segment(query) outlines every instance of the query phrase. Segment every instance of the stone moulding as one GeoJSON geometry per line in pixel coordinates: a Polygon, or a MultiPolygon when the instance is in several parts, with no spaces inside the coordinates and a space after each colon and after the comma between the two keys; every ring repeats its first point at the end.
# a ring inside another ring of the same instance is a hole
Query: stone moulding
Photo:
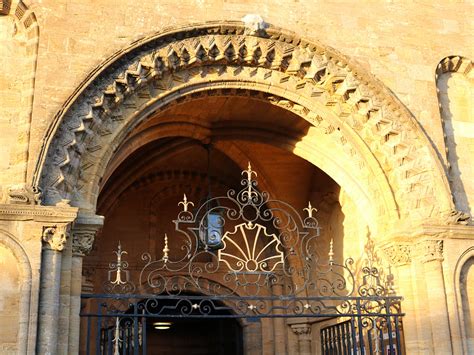
{"type": "Polygon", "coordinates": [[[41,222],[72,222],[76,217],[78,212],[78,208],[70,207],[42,206],[34,205],[6,204],[0,204],[0,220],[33,220],[41,222]]]}
{"type": "Polygon", "coordinates": [[[301,106],[313,125],[318,117],[324,117],[323,129],[344,145],[361,155],[362,161],[372,161],[372,169],[382,171],[375,174],[384,193],[383,201],[398,219],[398,209],[402,209],[402,216],[417,210],[418,217],[435,216],[453,208],[448,185],[442,168],[427,138],[409,112],[382,84],[338,52],[319,43],[303,39],[292,33],[271,26],[257,34],[248,34],[242,22],[211,22],[174,29],[166,29],[159,33],[137,40],[129,47],[116,53],[93,71],[89,75],[58,112],[47,132],[35,172],[33,185],[41,187],[45,193],[45,204],[53,204],[62,199],[87,202],[86,208],[94,209],[98,179],[102,173],[108,147],[117,147],[127,132],[137,125],[136,112],[144,111],[153,112],[152,106],[179,98],[186,89],[189,93],[228,87],[237,89],[242,85],[273,93],[283,93],[286,99],[301,106]],[[435,186],[441,186],[442,193],[433,191],[435,186]]]}

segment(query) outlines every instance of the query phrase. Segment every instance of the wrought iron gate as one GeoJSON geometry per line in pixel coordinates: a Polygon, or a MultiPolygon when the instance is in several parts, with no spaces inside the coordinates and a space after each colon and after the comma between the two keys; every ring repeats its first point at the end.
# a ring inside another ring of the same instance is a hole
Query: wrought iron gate
{"type": "Polygon", "coordinates": [[[321,330],[321,353],[326,354],[403,354],[403,342],[401,328],[401,297],[395,296],[389,279],[379,270],[370,252],[364,260],[341,259],[334,250],[332,239],[325,253],[319,247],[320,229],[315,215],[316,209],[309,204],[304,218],[290,205],[282,201],[271,199],[268,194],[257,189],[256,173],[249,166],[243,173],[242,191],[229,190],[225,196],[211,198],[196,208],[185,196],[179,204],[183,208],[174,222],[176,231],[171,244],[165,235],[162,256],[153,258],[149,253],[142,254],[143,266],[140,270],[130,270],[124,258],[126,253],[119,244],[116,252],[117,260],[111,264],[103,294],[82,294],[82,349],[88,354],[147,354],[147,326],[151,322],[165,324],[176,318],[308,318],[319,318],[332,325],[321,330]]]}

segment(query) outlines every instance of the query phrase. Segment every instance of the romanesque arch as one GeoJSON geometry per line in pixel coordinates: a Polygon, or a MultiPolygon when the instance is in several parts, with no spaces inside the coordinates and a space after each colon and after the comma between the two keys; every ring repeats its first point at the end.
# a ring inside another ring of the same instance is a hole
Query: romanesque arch
{"type": "Polygon", "coordinates": [[[59,111],[46,135],[32,184],[41,187],[44,193],[44,204],[54,204],[66,200],[83,209],[94,211],[99,190],[99,183],[108,163],[128,133],[151,116],[183,100],[190,100],[203,95],[247,95],[288,109],[310,122],[318,139],[306,138],[294,144],[289,149],[320,167],[336,180],[358,202],[372,210],[372,214],[393,222],[410,214],[411,220],[437,218],[451,211],[453,207],[448,185],[442,168],[428,140],[412,116],[389,90],[347,58],[331,48],[304,39],[272,26],[263,31],[251,31],[239,22],[197,24],[182,28],[172,28],[141,39],[112,56],[92,72],[59,111]],[[326,152],[324,144],[334,147],[336,154],[326,152]]]}
{"type": "Polygon", "coordinates": [[[459,325],[461,332],[461,336],[463,349],[466,353],[470,353],[474,348],[474,319],[472,316],[474,312],[474,292],[472,284],[474,269],[474,246],[464,251],[456,263],[454,274],[454,287],[456,295],[457,310],[459,319],[459,325]]]}
{"type": "Polygon", "coordinates": [[[463,181],[469,181],[473,176],[470,169],[471,163],[470,158],[474,152],[471,147],[473,140],[471,132],[474,125],[473,109],[469,101],[474,75],[472,60],[466,57],[453,55],[442,59],[436,69],[436,81],[440,111],[444,132],[447,160],[447,173],[456,208],[466,214],[466,220],[472,213],[473,200],[469,200],[473,190],[472,185],[463,181]]]}

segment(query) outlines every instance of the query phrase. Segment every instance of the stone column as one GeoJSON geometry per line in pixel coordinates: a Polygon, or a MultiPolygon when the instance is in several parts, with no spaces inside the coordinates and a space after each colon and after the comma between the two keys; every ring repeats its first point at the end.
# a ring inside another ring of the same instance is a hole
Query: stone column
{"type": "Polygon", "coordinates": [[[43,246],[41,265],[40,298],[39,297],[38,324],[37,351],[40,354],[57,354],[59,306],[59,295],[61,267],[61,253],[66,245],[68,224],[58,224],[44,227],[42,236],[43,246]]]}
{"type": "Polygon", "coordinates": [[[306,323],[299,324],[292,324],[291,327],[292,331],[297,335],[298,339],[298,350],[300,355],[311,355],[312,353],[311,324],[306,323]]]}
{"type": "Polygon", "coordinates": [[[62,253],[61,262],[60,290],[59,299],[60,304],[59,309],[58,338],[58,354],[64,354],[68,353],[69,325],[70,302],[71,282],[72,249],[71,237],[68,239],[66,247],[62,253]]]}
{"type": "Polygon", "coordinates": [[[260,355],[262,352],[262,341],[261,324],[260,320],[248,320],[243,329],[244,351],[245,355],[260,355]]]}
{"type": "MultiPolygon", "coordinates": [[[[274,336],[274,346],[275,354],[279,355],[283,354],[287,354],[286,347],[286,335],[285,318],[273,318],[274,336]]],[[[280,297],[283,293],[283,285],[278,283],[272,284],[272,292],[273,296],[280,297]]],[[[276,300],[272,302],[274,307],[282,307],[284,302],[280,300],[276,300]]]]}
{"type": "Polygon", "coordinates": [[[424,240],[416,244],[416,254],[423,264],[424,274],[428,295],[426,301],[429,307],[429,312],[428,316],[431,323],[433,338],[433,346],[435,354],[452,354],[452,349],[446,295],[442,265],[443,257],[443,240],[424,240]]]}
{"type": "Polygon", "coordinates": [[[82,290],[82,271],[83,257],[89,254],[92,248],[96,233],[103,225],[103,216],[79,216],[72,230],[72,251],[71,278],[69,318],[69,331],[68,354],[79,354],[80,328],[81,293],[82,290]]]}
{"type": "Polygon", "coordinates": [[[396,269],[398,276],[395,283],[397,289],[396,294],[403,297],[402,306],[402,311],[406,314],[403,319],[403,323],[405,346],[406,353],[409,354],[416,353],[420,347],[420,335],[417,328],[417,315],[414,300],[416,296],[412,286],[413,276],[411,265],[412,261],[412,244],[404,242],[393,242],[383,247],[383,249],[388,258],[390,265],[396,269]]]}

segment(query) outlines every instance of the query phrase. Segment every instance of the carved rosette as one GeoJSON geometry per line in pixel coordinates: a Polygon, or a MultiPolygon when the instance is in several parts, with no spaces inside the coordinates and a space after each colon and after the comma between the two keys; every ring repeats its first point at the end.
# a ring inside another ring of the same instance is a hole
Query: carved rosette
{"type": "Polygon", "coordinates": [[[72,251],[74,256],[80,256],[82,257],[89,254],[92,249],[93,244],[95,237],[96,231],[91,230],[89,231],[79,230],[81,231],[73,230],[72,234],[73,238],[72,243],[72,251]]]}
{"type": "Polygon", "coordinates": [[[49,249],[60,252],[65,248],[67,242],[68,230],[68,223],[63,225],[59,225],[47,226],[43,227],[42,239],[43,243],[43,248],[49,249]]]}
{"type": "Polygon", "coordinates": [[[412,255],[412,247],[410,244],[402,243],[395,243],[387,245],[383,249],[383,250],[389,261],[391,266],[399,266],[406,265],[411,263],[412,255]]]}
{"type": "Polygon", "coordinates": [[[425,240],[417,243],[415,250],[415,254],[424,263],[436,260],[443,261],[443,240],[425,240]]]}

